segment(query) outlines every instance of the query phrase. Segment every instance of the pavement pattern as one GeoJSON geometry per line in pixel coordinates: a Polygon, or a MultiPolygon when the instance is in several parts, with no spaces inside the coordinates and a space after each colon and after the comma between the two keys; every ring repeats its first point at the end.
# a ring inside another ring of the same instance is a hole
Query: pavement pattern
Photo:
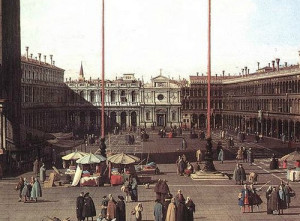
{"type": "MultiPolygon", "coordinates": [[[[232,180],[215,180],[195,181],[188,177],[177,175],[175,163],[171,164],[159,164],[158,166],[161,172],[159,175],[150,175],[152,180],[163,179],[167,180],[171,192],[174,196],[179,188],[185,197],[190,196],[196,205],[196,211],[194,215],[194,220],[215,220],[213,221],[230,220],[300,220],[300,201],[298,196],[292,199],[291,208],[284,210],[284,215],[266,215],[266,203],[265,192],[268,186],[264,186],[260,192],[263,203],[258,212],[255,207],[253,213],[242,213],[238,205],[238,194],[243,186],[238,185],[232,180]]],[[[76,202],[76,198],[81,191],[89,192],[94,201],[98,215],[100,212],[100,206],[103,196],[112,193],[115,198],[122,193],[119,186],[89,187],[63,187],[43,188],[43,197],[36,203],[28,203],[18,202],[18,192],[14,190],[19,177],[11,177],[0,180],[0,221],[13,220],[13,221],[26,220],[35,221],[47,220],[46,217],[58,217],[61,219],[70,217],[70,220],[77,220],[75,208],[76,202]]],[[[243,164],[247,174],[252,171],[259,174],[259,183],[255,186],[258,188],[268,182],[271,186],[280,184],[281,180],[286,181],[286,169],[281,169],[269,171],[269,166],[270,158],[262,158],[256,159],[252,166],[246,163],[243,164]]],[[[154,132],[149,141],[144,147],[144,151],[158,151],[165,152],[170,151],[170,154],[177,155],[177,150],[180,146],[181,139],[161,139],[154,132]]],[[[154,220],[153,213],[155,194],[153,190],[154,184],[152,184],[148,190],[141,184],[138,189],[139,200],[143,205],[144,209],[143,213],[143,220],[154,220]]],[[[232,174],[236,161],[233,159],[229,159],[222,164],[217,161],[214,162],[216,169],[224,173],[232,174]]],[[[200,140],[188,140],[190,152],[200,147],[204,148],[200,140]]],[[[135,220],[130,212],[137,203],[133,202],[126,203],[127,221],[135,220]]],[[[296,193],[300,193],[300,182],[295,182],[290,184],[296,193]]],[[[270,148],[267,142],[259,144],[259,148],[270,148]]],[[[21,175],[28,178],[32,175],[32,171],[21,175]]],[[[253,146],[250,140],[246,141],[244,145],[253,146]]],[[[219,138],[216,132],[213,138],[217,142],[219,138]]],[[[274,140],[270,143],[280,145],[279,141],[274,140]]],[[[111,138],[117,140],[121,140],[121,138],[116,136],[111,138]]],[[[118,145],[126,149],[126,145],[118,145]]],[[[293,167],[291,161],[288,166],[293,167]]],[[[48,170],[47,175],[52,171],[48,170]]],[[[183,135],[188,138],[188,134],[183,135]]]]}

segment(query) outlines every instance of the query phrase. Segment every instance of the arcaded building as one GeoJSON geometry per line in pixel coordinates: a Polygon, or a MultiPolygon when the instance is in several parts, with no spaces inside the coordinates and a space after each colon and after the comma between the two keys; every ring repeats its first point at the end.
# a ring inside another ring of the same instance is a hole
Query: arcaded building
{"type": "MultiPolygon", "coordinates": [[[[105,95],[104,99],[105,111],[105,125],[110,131],[117,126],[121,129],[125,129],[129,127],[174,126],[179,126],[181,118],[180,86],[177,81],[168,78],[160,75],[151,79],[150,83],[145,83],[141,80],[135,78],[134,74],[123,74],[123,76],[112,80],[105,80],[105,95]]],[[[78,79],[73,80],[69,79],[65,82],[69,89],[75,93],[69,97],[69,107],[67,124],[75,128],[84,128],[85,131],[99,131],[101,120],[101,86],[102,84],[100,79],[85,79],[82,64],[81,66],[78,79]]]]}
{"type": "MultiPolygon", "coordinates": [[[[212,111],[211,124],[213,128],[222,128],[237,129],[251,133],[257,132],[265,136],[280,138],[284,134],[288,139],[296,140],[300,140],[300,70],[299,65],[280,65],[280,59],[276,59],[272,64],[262,68],[258,68],[254,73],[250,73],[249,69],[246,67],[242,69],[242,73],[238,76],[225,76],[224,73],[220,77],[216,76],[212,77],[211,98],[211,105],[212,111]]],[[[190,86],[182,89],[182,111],[183,121],[190,122],[187,126],[200,128],[206,126],[206,115],[207,107],[206,103],[207,95],[206,76],[190,76],[190,86]]]]}
{"type": "Polygon", "coordinates": [[[52,55],[49,56],[49,62],[47,62],[47,57],[45,54],[42,60],[42,56],[39,52],[37,57],[33,58],[33,54],[28,55],[28,47],[26,47],[26,55],[21,57],[21,73],[22,71],[21,88],[22,93],[21,100],[21,105],[22,109],[21,113],[22,117],[22,123],[27,127],[36,129],[47,132],[55,132],[64,130],[66,126],[68,89],[64,82],[64,70],[55,66],[52,55]]]}
{"type": "MultiPolygon", "coordinates": [[[[140,95],[141,81],[135,78],[134,74],[123,74],[123,76],[115,79],[116,80],[105,80],[105,95],[104,99],[105,111],[105,124],[106,128],[112,129],[117,126],[124,129],[131,126],[139,126],[141,120],[140,111],[140,103],[141,99],[140,95]]],[[[82,65],[81,64],[79,78],[74,80],[69,79],[65,82],[68,87],[74,94],[69,97],[69,106],[68,117],[68,124],[75,128],[81,127],[88,131],[95,131],[99,130],[101,122],[101,87],[102,83],[100,79],[85,79],[82,65]]]]}

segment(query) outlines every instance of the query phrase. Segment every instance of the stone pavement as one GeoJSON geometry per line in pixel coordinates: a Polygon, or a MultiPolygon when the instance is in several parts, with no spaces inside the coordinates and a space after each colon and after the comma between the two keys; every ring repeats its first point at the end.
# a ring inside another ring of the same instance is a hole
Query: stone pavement
{"type": "MultiPolygon", "coordinates": [[[[300,220],[300,204],[297,198],[292,198],[291,208],[284,211],[285,215],[266,215],[266,204],[265,193],[266,187],[264,187],[260,194],[264,202],[259,211],[253,210],[256,212],[242,214],[237,204],[237,196],[242,186],[235,185],[233,180],[211,181],[193,181],[190,177],[177,176],[176,171],[175,164],[160,164],[159,167],[162,172],[160,175],[153,175],[151,179],[167,179],[172,194],[175,195],[178,189],[181,189],[185,197],[190,196],[196,204],[195,220],[212,220],[216,221],[221,220],[300,220]]],[[[74,221],[76,216],[75,209],[76,197],[82,191],[90,193],[96,205],[97,213],[100,213],[100,203],[103,195],[110,193],[114,196],[121,195],[120,186],[90,187],[55,187],[47,189],[43,189],[43,197],[36,203],[21,203],[17,202],[17,193],[14,188],[18,178],[13,179],[0,180],[1,201],[0,202],[0,221],[12,220],[16,221],[20,220],[41,221],[46,216],[64,218],[70,217],[74,221]]],[[[285,179],[284,170],[275,171],[270,174],[267,168],[268,164],[263,161],[256,161],[255,164],[260,165],[262,169],[255,165],[251,166],[244,164],[246,172],[254,171],[259,173],[259,184],[256,186],[259,187],[268,181],[273,185],[278,185],[281,179],[285,179]]],[[[153,191],[153,185],[150,185],[151,189],[147,189],[143,186],[139,186],[139,201],[142,202],[144,208],[143,215],[143,220],[153,220],[153,210],[155,195],[153,191]]],[[[215,161],[216,168],[220,171],[231,174],[236,161],[226,161],[223,165],[215,161]]],[[[133,220],[133,216],[129,213],[137,203],[126,203],[127,217],[128,221],[133,220]]],[[[300,191],[300,183],[291,183],[292,187],[298,194],[300,191]]],[[[28,173],[24,176],[29,177],[33,173],[28,173]]]]}
{"type": "MultiPolygon", "coordinates": [[[[266,210],[265,187],[259,193],[264,201],[259,211],[254,210],[254,213],[248,213],[242,214],[238,206],[238,201],[237,197],[242,186],[235,185],[233,180],[219,180],[195,181],[188,177],[178,176],[176,173],[175,160],[182,151],[177,150],[181,144],[181,138],[159,138],[155,132],[150,134],[150,141],[144,143],[143,150],[146,153],[151,153],[161,156],[161,161],[172,162],[168,164],[164,163],[158,164],[162,174],[158,175],[152,175],[152,180],[163,179],[167,179],[172,194],[175,195],[178,189],[181,189],[185,197],[190,196],[196,204],[195,220],[261,220],[300,220],[300,204],[299,197],[292,198],[291,208],[284,211],[285,215],[267,215],[266,210]]],[[[76,214],[75,210],[76,198],[81,191],[89,192],[95,202],[97,213],[100,213],[100,204],[103,196],[112,193],[115,198],[121,194],[120,186],[90,187],[56,187],[43,189],[43,197],[36,203],[18,203],[18,193],[14,189],[19,177],[13,177],[0,180],[0,221],[12,220],[14,221],[23,220],[38,221],[45,220],[44,216],[64,218],[70,217],[74,221],[76,214]]],[[[243,163],[247,173],[254,171],[259,174],[259,183],[256,187],[260,187],[268,181],[273,185],[278,185],[281,180],[286,180],[286,174],[285,170],[281,169],[269,171],[269,158],[256,159],[253,166],[243,163]]],[[[143,220],[153,220],[153,210],[155,195],[153,191],[154,185],[150,185],[151,189],[147,189],[143,186],[139,186],[139,199],[142,203],[144,208],[143,215],[143,220]]],[[[188,145],[188,150],[182,152],[188,153],[188,160],[192,161],[195,156],[194,151],[200,147],[204,150],[205,142],[198,139],[188,139],[188,132],[183,134],[187,139],[188,145]]],[[[236,162],[232,159],[233,153],[223,165],[215,161],[216,168],[221,172],[231,174],[236,162]]],[[[280,141],[273,139],[260,144],[260,148],[274,146],[281,147],[280,141]]],[[[130,212],[137,203],[126,203],[127,217],[127,221],[134,220],[130,212]]],[[[296,193],[300,193],[300,182],[290,184],[296,193]]],[[[252,140],[249,138],[244,145],[252,146],[252,140]]],[[[21,175],[28,178],[32,176],[32,172],[21,175]]],[[[219,141],[216,133],[213,141],[219,141]]],[[[111,139],[117,140],[121,137],[116,136],[111,139]]],[[[124,152],[126,152],[126,145],[123,144],[124,152]]],[[[288,166],[293,166],[290,161],[288,166]]]]}

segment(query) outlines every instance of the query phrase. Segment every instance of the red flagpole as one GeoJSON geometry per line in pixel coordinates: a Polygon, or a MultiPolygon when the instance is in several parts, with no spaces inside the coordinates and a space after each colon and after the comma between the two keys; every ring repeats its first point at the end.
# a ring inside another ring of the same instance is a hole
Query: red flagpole
{"type": "Polygon", "coordinates": [[[207,114],[207,137],[211,137],[210,119],[211,115],[211,106],[210,104],[211,98],[210,99],[211,94],[211,89],[210,91],[211,84],[211,0],[208,0],[208,56],[207,75],[207,114]]]}
{"type": "Polygon", "coordinates": [[[101,107],[101,138],[105,138],[105,134],[104,127],[105,129],[104,108],[104,99],[105,93],[104,89],[105,81],[105,36],[104,19],[104,1],[106,0],[102,0],[102,89],[101,94],[102,92],[101,107]]]}

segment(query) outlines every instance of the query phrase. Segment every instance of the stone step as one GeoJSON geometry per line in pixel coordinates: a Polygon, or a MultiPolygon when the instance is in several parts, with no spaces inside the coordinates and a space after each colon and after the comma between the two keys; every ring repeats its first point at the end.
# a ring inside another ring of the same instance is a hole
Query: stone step
{"type": "Polygon", "coordinates": [[[192,175],[190,177],[194,180],[227,180],[230,178],[224,174],[216,172],[217,173],[211,173],[199,172],[194,173],[196,174],[190,174],[192,175]]]}

